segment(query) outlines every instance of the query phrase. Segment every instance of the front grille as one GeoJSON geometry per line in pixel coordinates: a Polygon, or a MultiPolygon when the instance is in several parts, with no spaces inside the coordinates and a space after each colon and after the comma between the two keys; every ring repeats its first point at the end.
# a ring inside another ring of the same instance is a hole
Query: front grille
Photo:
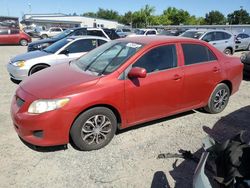
{"type": "Polygon", "coordinates": [[[25,102],[25,101],[17,96],[16,97],[16,102],[18,107],[21,107],[25,102]]]}

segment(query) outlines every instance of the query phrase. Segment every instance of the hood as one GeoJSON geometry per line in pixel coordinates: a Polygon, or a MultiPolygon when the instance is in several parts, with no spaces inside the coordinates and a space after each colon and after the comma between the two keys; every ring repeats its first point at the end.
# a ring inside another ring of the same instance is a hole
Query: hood
{"type": "Polygon", "coordinates": [[[82,91],[88,87],[96,84],[100,77],[97,76],[86,74],[72,66],[68,63],[64,63],[59,65],[50,67],[36,73],[32,75],[27,78],[22,82],[21,81],[20,87],[27,92],[36,97],[42,99],[46,99],[63,96],[67,95],[74,94],[78,91],[82,91]]]}
{"type": "Polygon", "coordinates": [[[18,55],[11,59],[11,62],[14,62],[23,60],[27,60],[36,58],[46,56],[50,54],[44,51],[40,51],[38,50],[36,51],[29,52],[22,54],[18,55]]]}
{"type": "Polygon", "coordinates": [[[43,39],[35,41],[29,44],[29,46],[37,45],[45,43],[53,43],[57,41],[57,39],[51,38],[46,38],[48,39],[43,39]]]}

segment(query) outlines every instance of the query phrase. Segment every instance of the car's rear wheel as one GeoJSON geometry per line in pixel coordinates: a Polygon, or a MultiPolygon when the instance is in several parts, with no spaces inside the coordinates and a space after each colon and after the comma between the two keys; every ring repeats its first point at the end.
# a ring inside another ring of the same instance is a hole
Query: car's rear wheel
{"type": "Polygon", "coordinates": [[[29,74],[30,75],[31,75],[39,71],[48,67],[50,66],[42,64],[41,65],[37,65],[31,68],[29,74]]]}
{"type": "Polygon", "coordinates": [[[72,126],[70,131],[70,135],[74,145],[80,150],[86,151],[95,150],[102,148],[108,144],[110,142],[114,135],[116,131],[117,127],[117,121],[116,117],[113,112],[109,109],[104,107],[95,107],[81,114],[75,121],[72,126]]]}
{"type": "Polygon", "coordinates": [[[48,38],[48,35],[44,34],[40,36],[42,37],[40,38],[44,39],[48,38]]]}
{"type": "Polygon", "coordinates": [[[208,104],[204,109],[208,112],[214,114],[222,112],[224,110],[228,103],[230,95],[230,90],[228,86],[226,84],[222,83],[220,84],[218,84],[212,93],[209,99],[208,104]]]}
{"type": "Polygon", "coordinates": [[[21,39],[19,43],[20,43],[21,46],[27,46],[28,45],[28,41],[25,39],[21,39]]]}
{"type": "Polygon", "coordinates": [[[226,48],[224,51],[225,54],[228,55],[232,55],[232,50],[230,48],[226,48]]]}
{"type": "Polygon", "coordinates": [[[245,72],[249,72],[250,74],[250,64],[244,64],[244,70],[245,72]]]}

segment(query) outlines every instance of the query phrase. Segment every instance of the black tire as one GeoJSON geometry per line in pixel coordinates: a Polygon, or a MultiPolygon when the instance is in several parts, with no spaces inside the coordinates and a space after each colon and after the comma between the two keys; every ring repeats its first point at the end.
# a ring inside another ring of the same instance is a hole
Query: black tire
{"type": "Polygon", "coordinates": [[[36,65],[30,69],[29,74],[29,76],[41,70],[50,67],[48,65],[40,64],[41,65],[36,65]]]}
{"type": "Polygon", "coordinates": [[[244,64],[244,70],[245,72],[249,72],[250,74],[250,64],[244,64]]]}
{"type": "Polygon", "coordinates": [[[113,112],[109,109],[104,107],[96,107],[91,109],[90,109],[83,113],[76,119],[71,128],[70,133],[71,138],[74,144],[79,150],[86,151],[96,150],[102,148],[108,144],[112,139],[116,131],[117,127],[117,121],[116,117],[113,112]]]}
{"type": "Polygon", "coordinates": [[[40,36],[42,37],[40,38],[44,39],[48,38],[48,35],[44,34],[40,36]]]}
{"type": "Polygon", "coordinates": [[[230,95],[230,90],[229,88],[226,84],[222,83],[217,85],[210,96],[208,103],[208,105],[203,109],[208,112],[208,113],[215,114],[222,112],[224,110],[228,103],[230,95]]]}
{"type": "Polygon", "coordinates": [[[232,55],[233,54],[231,49],[230,48],[226,48],[224,51],[225,54],[228,55],[232,55]]]}
{"type": "Polygon", "coordinates": [[[19,43],[21,46],[27,46],[28,45],[28,41],[25,39],[21,39],[19,43]]]}

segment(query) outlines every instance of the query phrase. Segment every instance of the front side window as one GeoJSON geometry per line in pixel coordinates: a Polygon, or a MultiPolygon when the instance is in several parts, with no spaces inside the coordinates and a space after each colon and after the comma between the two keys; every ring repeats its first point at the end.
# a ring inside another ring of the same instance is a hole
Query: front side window
{"type": "Polygon", "coordinates": [[[176,49],[175,45],[165,45],[167,46],[163,46],[157,47],[151,50],[142,56],[137,62],[133,64],[133,67],[138,67],[145,68],[148,74],[149,73],[159,71],[172,68],[177,67],[177,60],[176,49]]]}
{"type": "Polygon", "coordinates": [[[185,32],[180,36],[185,37],[191,38],[198,39],[199,39],[201,35],[202,35],[206,32],[202,31],[187,31],[185,32]]]}
{"type": "Polygon", "coordinates": [[[67,47],[67,49],[69,52],[70,53],[76,53],[87,52],[97,47],[97,43],[96,39],[81,39],[83,40],[78,40],[74,42],[67,47]]]}
{"type": "Polygon", "coordinates": [[[148,31],[146,35],[155,35],[156,33],[156,32],[152,30],[153,31],[148,31]]]}
{"type": "Polygon", "coordinates": [[[184,52],[185,65],[190,65],[205,62],[217,60],[216,56],[214,55],[212,51],[205,46],[197,44],[182,44],[183,54],[184,52]]]}
{"type": "Polygon", "coordinates": [[[111,73],[117,69],[119,67],[131,57],[139,50],[144,46],[142,44],[127,42],[116,41],[112,41],[112,42],[107,43],[91,51],[77,60],[74,64],[75,65],[80,69],[85,72],[87,72],[96,75],[106,75],[111,73]]]}
{"type": "Polygon", "coordinates": [[[10,34],[19,34],[19,30],[15,29],[14,30],[10,30],[10,34]]]}

